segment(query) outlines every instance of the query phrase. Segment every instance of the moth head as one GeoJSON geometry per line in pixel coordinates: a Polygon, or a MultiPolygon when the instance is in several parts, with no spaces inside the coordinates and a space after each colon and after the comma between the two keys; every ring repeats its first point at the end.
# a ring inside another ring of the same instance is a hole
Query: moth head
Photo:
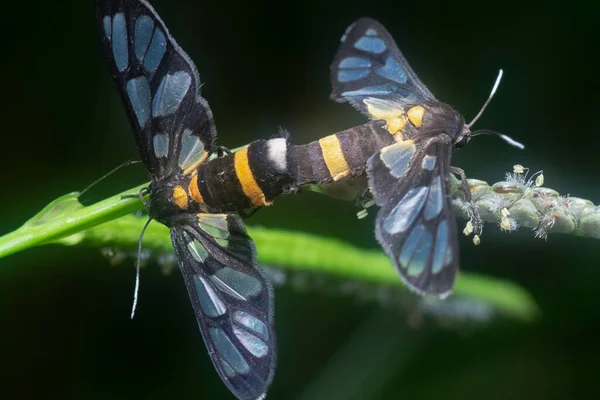
{"type": "Polygon", "coordinates": [[[467,145],[471,139],[471,132],[469,128],[465,125],[462,130],[460,134],[458,135],[454,141],[453,145],[455,149],[461,148],[467,145]]]}

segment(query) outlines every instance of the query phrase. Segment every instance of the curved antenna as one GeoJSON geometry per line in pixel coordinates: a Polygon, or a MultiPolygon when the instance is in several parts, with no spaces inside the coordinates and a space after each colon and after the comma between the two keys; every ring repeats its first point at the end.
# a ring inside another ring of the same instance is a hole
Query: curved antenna
{"type": "Polygon", "coordinates": [[[499,137],[506,142],[511,145],[522,150],[526,147],[521,143],[516,141],[508,136],[498,132],[490,130],[478,130],[471,133],[471,137],[480,135],[485,134],[494,135],[499,137]]]}
{"type": "Polygon", "coordinates": [[[472,125],[476,123],[476,122],[481,116],[490,102],[494,95],[498,87],[500,82],[503,75],[503,71],[504,70],[500,69],[494,85],[490,94],[488,98],[478,113],[469,124],[466,124],[466,128],[470,129],[472,125]]]}
{"type": "Polygon", "coordinates": [[[123,168],[130,165],[136,164],[141,162],[142,161],[129,160],[125,162],[116,167],[89,185],[79,193],[79,197],[96,185],[100,182],[107,178],[122,168],[123,168]]]}
{"type": "Polygon", "coordinates": [[[146,230],[148,226],[152,220],[150,217],[145,224],[141,232],[138,243],[138,247],[136,269],[136,278],[134,292],[134,297],[131,314],[130,318],[133,319],[135,314],[135,311],[137,306],[139,289],[140,281],[140,276],[141,254],[143,237],[146,230]]]}

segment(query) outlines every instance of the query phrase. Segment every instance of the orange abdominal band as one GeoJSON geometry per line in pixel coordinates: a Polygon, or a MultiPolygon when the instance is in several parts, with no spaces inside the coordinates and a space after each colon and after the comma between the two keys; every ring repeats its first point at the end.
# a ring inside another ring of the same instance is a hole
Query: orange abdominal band
{"type": "Polygon", "coordinates": [[[241,184],[244,193],[254,207],[260,207],[270,205],[266,200],[264,194],[255,179],[251,171],[248,158],[248,148],[237,151],[234,155],[234,166],[238,179],[241,184]]]}
{"type": "Polygon", "coordinates": [[[349,165],[345,159],[338,137],[334,134],[323,138],[318,141],[320,145],[325,163],[333,180],[337,181],[349,175],[350,173],[349,165]]]}
{"type": "Polygon", "coordinates": [[[196,175],[192,177],[188,186],[188,194],[189,192],[191,198],[197,203],[204,203],[204,200],[199,190],[198,183],[198,176],[196,175]]]}

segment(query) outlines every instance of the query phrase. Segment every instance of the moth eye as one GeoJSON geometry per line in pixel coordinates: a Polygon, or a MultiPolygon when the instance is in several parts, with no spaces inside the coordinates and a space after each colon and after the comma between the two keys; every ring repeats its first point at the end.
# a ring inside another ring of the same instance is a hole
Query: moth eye
{"type": "Polygon", "coordinates": [[[455,143],[454,147],[457,148],[461,148],[465,146],[466,146],[470,139],[468,136],[461,136],[455,143]]]}

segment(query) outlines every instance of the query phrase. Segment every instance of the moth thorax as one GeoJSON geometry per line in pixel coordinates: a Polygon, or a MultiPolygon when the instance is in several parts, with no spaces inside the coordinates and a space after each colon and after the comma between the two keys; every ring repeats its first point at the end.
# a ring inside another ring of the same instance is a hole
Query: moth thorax
{"type": "Polygon", "coordinates": [[[443,132],[450,136],[454,140],[460,136],[463,132],[464,122],[464,118],[455,110],[449,105],[442,103],[425,104],[425,114],[422,118],[422,129],[429,132],[443,132]]]}
{"type": "Polygon", "coordinates": [[[188,195],[186,190],[183,186],[176,183],[158,183],[152,186],[153,188],[149,198],[148,211],[150,217],[162,223],[166,223],[170,218],[187,210],[191,200],[188,195]]]}

